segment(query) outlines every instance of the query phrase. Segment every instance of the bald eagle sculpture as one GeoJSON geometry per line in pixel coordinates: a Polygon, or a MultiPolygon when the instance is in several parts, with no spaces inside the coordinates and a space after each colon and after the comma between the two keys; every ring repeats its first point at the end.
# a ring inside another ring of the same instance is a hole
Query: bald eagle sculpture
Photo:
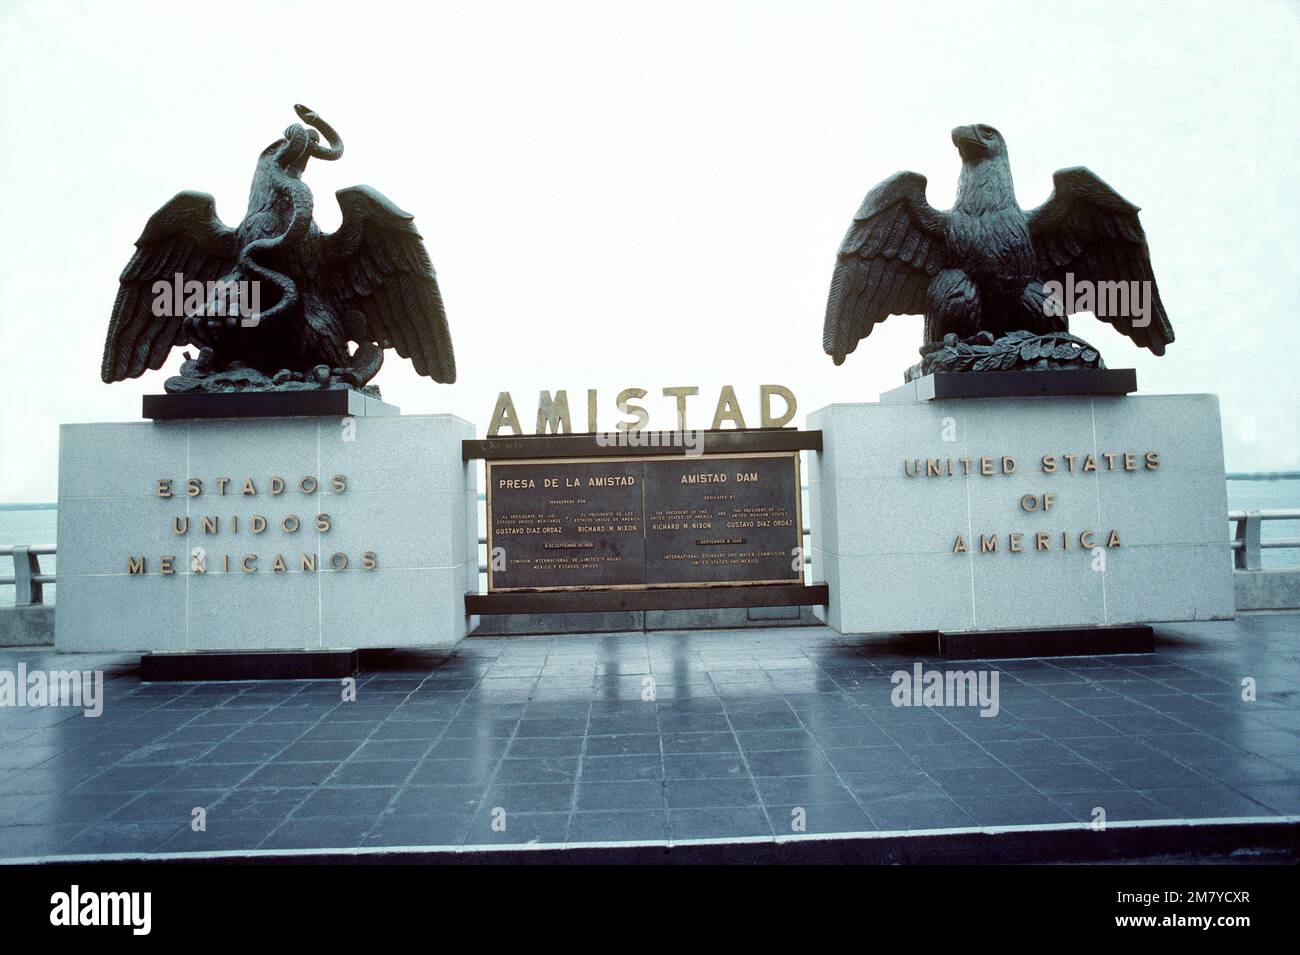
{"type": "Polygon", "coordinates": [[[908,377],[931,370],[983,370],[996,368],[1102,366],[1094,348],[1068,334],[1068,315],[1088,310],[1158,356],[1175,337],[1157,290],[1138,210],[1087,168],[1075,167],[1055,172],[1053,193],[1044,204],[1028,212],[1017,205],[1004,137],[990,126],[979,124],[954,128],[951,136],[963,162],[954,207],[939,212],[927,203],[925,176],[903,171],[877,185],[864,200],[839,250],[824,321],[823,346],[838,366],[877,325],[893,314],[924,314],[924,363],[909,371],[908,377]]]}
{"type": "Polygon", "coordinates": [[[343,154],[343,143],[336,131],[313,111],[299,105],[294,108],[306,126],[295,123],[259,155],[246,214],[237,228],[226,227],[217,216],[211,194],[181,191],[150,218],[122,275],[104,347],[101,374],[106,383],[132,378],[162,366],[173,346],[191,344],[200,348],[165,385],[167,392],[293,390],[347,386],[378,394],[367,382],[378,372],[386,347],[411,360],[416,371],[440,383],[454,382],[456,371],[451,339],[435,272],[412,217],[370,186],[354,186],[335,193],[343,215],[339,230],[323,234],[313,221],[313,196],[301,177],[309,159],[336,160],[343,154]]]}

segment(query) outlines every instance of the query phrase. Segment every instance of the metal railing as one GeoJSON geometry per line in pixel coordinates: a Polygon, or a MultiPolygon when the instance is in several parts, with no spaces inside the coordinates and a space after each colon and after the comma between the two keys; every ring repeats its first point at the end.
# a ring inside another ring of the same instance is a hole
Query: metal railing
{"type": "Polygon", "coordinates": [[[55,555],[56,547],[52,545],[13,545],[0,547],[0,557],[11,556],[13,560],[14,574],[7,576],[0,576],[0,586],[12,584],[15,588],[14,606],[29,606],[42,604],[44,599],[44,584],[56,584],[55,575],[42,573],[39,560],[40,555],[55,555]]]}
{"type": "MultiPolygon", "coordinates": [[[[1262,570],[1262,551],[1268,549],[1285,549],[1300,548],[1300,538],[1261,539],[1262,522],[1273,520],[1300,520],[1300,509],[1277,509],[1273,510],[1234,510],[1227,513],[1234,530],[1229,544],[1233,557],[1233,565],[1236,570],[1262,570]]],[[[14,568],[13,575],[0,576],[0,586],[11,585],[15,587],[14,605],[19,606],[41,605],[44,600],[44,585],[56,584],[56,574],[42,573],[39,556],[57,554],[55,545],[0,545],[0,557],[12,556],[14,568]]],[[[811,550],[805,546],[804,565],[811,565],[811,550]]],[[[486,573],[486,563],[479,561],[479,573],[486,573]]],[[[478,536],[478,545],[486,546],[486,536],[478,536]]],[[[810,528],[804,527],[803,534],[805,540],[810,536],[810,528]]]]}
{"type": "Polygon", "coordinates": [[[1233,555],[1233,565],[1236,570],[1263,570],[1262,551],[1266,549],[1291,548],[1300,548],[1300,538],[1261,539],[1262,522],[1273,520],[1300,520],[1300,509],[1277,509],[1273,510],[1231,510],[1228,515],[1234,529],[1230,545],[1233,555]]]}

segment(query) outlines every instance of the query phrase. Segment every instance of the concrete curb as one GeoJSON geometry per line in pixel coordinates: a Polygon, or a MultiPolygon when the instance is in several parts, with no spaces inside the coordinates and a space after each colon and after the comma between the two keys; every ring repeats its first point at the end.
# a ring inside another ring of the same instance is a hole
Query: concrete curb
{"type": "Polygon", "coordinates": [[[799,835],[726,839],[556,844],[293,849],[160,853],[129,853],[0,859],[3,865],[118,864],[506,864],[1000,864],[1087,863],[1138,859],[1170,854],[1224,855],[1265,851],[1295,859],[1300,838],[1300,815],[1211,819],[1122,821],[1108,824],[1103,832],[1086,823],[799,835]]]}

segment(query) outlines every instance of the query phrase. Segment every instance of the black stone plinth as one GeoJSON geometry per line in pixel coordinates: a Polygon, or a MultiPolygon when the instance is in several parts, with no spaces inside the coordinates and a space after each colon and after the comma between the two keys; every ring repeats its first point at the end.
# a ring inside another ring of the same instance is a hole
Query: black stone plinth
{"type": "Polygon", "coordinates": [[[946,373],[926,375],[899,388],[882,393],[881,398],[883,402],[981,398],[1050,396],[1119,396],[1135,392],[1137,388],[1135,369],[1070,369],[1031,371],[1022,370],[946,373]]]}
{"type": "Polygon", "coordinates": [[[666,588],[622,590],[525,592],[482,594],[467,594],[465,598],[466,612],[472,615],[527,613],[615,612],[622,611],[715,609],[757,607],[823,605],[828,602],[828,586],[824,583],[809,584],[666,588]]]}
{"type": "Polygon", "coordinates": [[[1135,625],[1130,626],[1061,628],[1029,630],[946,633],[938,633],[941,656],[950,659],[1036,658],[1058,656],[1147,653],[1154,651],[1153,629],[1149,626],[1135,625]]]}
{"type": "Polygon", "coordinates": [[[211,651],[143,654],[140,659],[140,680],[145,681],[210,681],[343,678],[353,676],[358,669],[358,653],[354,650],[289,650],[285,651],[211,651]]]}
{"type": "Polygon", "coordinates": [[[351,389],[322,389],[316,390],[273,392],[244,392],[209,394],[164,394],[143,396],[143,417],[158,420],[317,416],[371,417],[399,414],[399,408],[351,389]]]}

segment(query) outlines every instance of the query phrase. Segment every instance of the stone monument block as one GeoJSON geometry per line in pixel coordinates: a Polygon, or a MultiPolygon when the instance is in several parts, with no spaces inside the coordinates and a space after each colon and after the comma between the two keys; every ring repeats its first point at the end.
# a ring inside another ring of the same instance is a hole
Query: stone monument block
{"type": "Polygon", "coordinates": [[[1234,603],[1218,399],[1213,395],[1023,397],[910,401],[896,394],[884,403],[831,405],[809,415],[809,426],[823,431],[823,452],[810,454],[809,487],[814,575],[830,585],[825,620],[840,632],[983,631],[1117,625],[1232,618],[1234,603]]]}
{"type": "Polygon", "coordinates": [[[190,420],[62,425],[60,435],[58,548],[60,561],[56,645],[63,651],[125,651],[344,649],[371,647],[450,647],[468,630],[463,595],[477,589],[476,471],[461,459],[461,442],[474,436],[472,424],[450,415],[394,415],[374,417],[312,417],[190,420]]]}

